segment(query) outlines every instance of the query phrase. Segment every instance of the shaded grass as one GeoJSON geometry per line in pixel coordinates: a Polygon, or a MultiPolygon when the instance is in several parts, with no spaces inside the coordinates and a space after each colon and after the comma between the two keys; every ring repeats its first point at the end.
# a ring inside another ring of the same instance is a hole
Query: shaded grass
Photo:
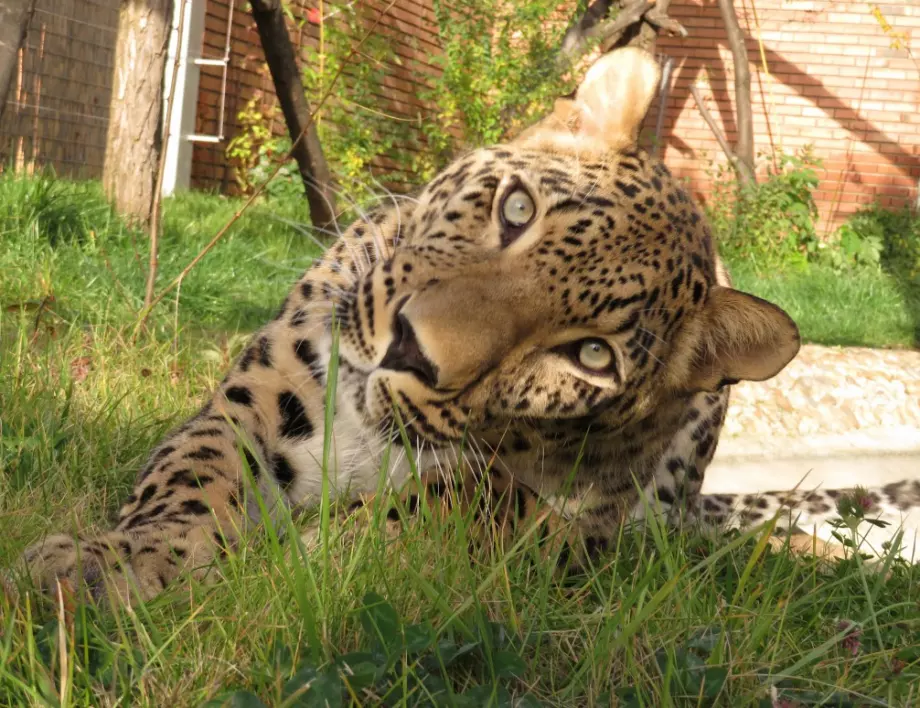
{"type": "MultiPolygon", "coordinates": [[[[596,570],[564,583],[553,575],[553,563],[536,560],[531,537],[495,553],[467,553],[465,519],[453,518],[442,526],[410,524],[402,538],[393,542],[375,526],[348,542],[332,542],[341,529],[335,521],[319,548],[299,551],[257,534],[217,570],[221,581],[213,588],[191,585],[149,604],[113,614],[79,609],[74,622],[59,624],[54,609],[0,600],[0,705],[194,705],[226,699],[236,705],[277,705],[646,705],[771,705],[773,693],[804,705],[915,705],[920,697],[920,569],[895,564],[887,581],[854,561],[829,566],[766,551],[755,535],[709,540],[693,534],[671,535],[656,527],[626,532],[596,570]]],[[[86,203],[74,212],[90,226],[62,234],[54,247],[41,239],[49,230],[26,219],[16,226],[0,220],[0,548],[0,568],[10,566],[24,547],[47,532],[102,526],[127,494],[136,470],[156,439],[202,403],[240,346],[233,334],[271,315],[289,284],[316,249],[265,207],[236,230],[182,286],[177,319],[171,305],[156,313],[151,332],[132,343],[128,336],[143,294],[143,272],[135,259],[132,235],[78,187],[65,186],[86,203]],[[36,307],[52,294],[49,311],[36,307]]],[[[233,207],[219,198],[189,196],[168,202],[163,281],[179,271],[233,207]]]]}

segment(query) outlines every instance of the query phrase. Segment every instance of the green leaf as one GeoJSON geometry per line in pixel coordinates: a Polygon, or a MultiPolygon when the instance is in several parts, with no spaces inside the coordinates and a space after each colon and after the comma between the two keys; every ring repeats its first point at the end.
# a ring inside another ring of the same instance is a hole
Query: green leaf
{"type": "Polygon", "coordinates": [[[507,678],[522,677],[526,672],[527,666],[521,656],[511,651],[503,650],[494,653],[493,658],[495,674],[501,678],[507,678]]]}
{"type": "Polygon", "coordinates": [[[483,685],[470,688],[458,696],[464,701],[461,705],[467,705],[479,707],[502,708],[510,708],[514,705],[510,694],[506,688],[489,685],[483,685]]]}
{"type": "Polygon", "coordinates": [[[283,686],[282,696],[286,699],[300,692],[300,695],[305,694],[305,687],[310,686],[316,678],[318,673],[314,667],[301,667],[283,686]]]}
{"type": "Polygon", "coordinates": [[[448,667],[456,663],[461,659],[472,653],[481,647],[481,642],[471,642],[460,645],[444,642],[438,644],[437,653],[444,666],[448,667]]]}
{"type": "Polygon", "coordinates": [[[383,597],[371,591],[363,597],[363,606],[360,613],[361,623],[368,637],[379,646],[392,662],[396,654],[401,653],[403,645],[403,640],[400,620],[394,608],[383,597]]]}
{"type": "Polygon", "coordinates": [[[411,655],[422,653],[430,647],[434,640],[434,634],[431,626],[427,623],[420,623],[406,626],[404,630],[406,652],[411,655]]]}
{"type": "Polygon", "coordinates": [[[343,686],[337,671],[333,669],[328,669],[318,676],[311,684],[309,689],[298,704],[306,708],[337,708],[343,705],[343,686]]]}
{"type": "Polygon", "coordinates": [[[336,662],[340,669],[342,678],[355,693],[373,685],[383,677],[387,667],[377,662],[374,654],[363,652],[356,652],[339,657],[336,662]]]}
{"type": "Polygon", "coordinates": [[[709,667],[704,671],[702,695],[708,698],[715,698],[720,692],[724,685],[728,675],[728,670],[723,667],[709,667]]]}

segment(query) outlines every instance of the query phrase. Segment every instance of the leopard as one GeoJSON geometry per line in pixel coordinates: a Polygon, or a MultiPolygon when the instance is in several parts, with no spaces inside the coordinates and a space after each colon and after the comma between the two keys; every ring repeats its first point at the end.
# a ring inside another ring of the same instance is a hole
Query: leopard
{"type": "MultiPolygon", "coordinates": [[[[52,534],[25,550],[21,561],[33,586],[48,591],[66,584],[99,601],[155,598],[185,577],[211,583],[210,568],[241,542],[250,527],[278,522],[286,513],[334,502],[348,514],[366,513],[395,498],[385,517],[395,520],[422,507],[443,510],[459,504],[510,535],[539,525],[539,536],[576,566],[607,550],[621,526],[657,516],[676,523],[754,525],[790,502],[810,520],[831,511],[823,492],[751,497],[701,494],[705,471],[715,452],[733,384],[773,378],[797,355],[801,339],[797,325],[781,307],[733,288],[704,212],[668,168],[639,145],[640,127],[660,83],[657,61],[642,49],[622,48],[597,60],[573,95],[558,99],[552,113],[511,140],[471,151],[455,160],[412,196],[388,199],[360,216],[297,281],[274,318],[256,333],[203,408],[154,447],[111,529],[93,534],[52,534]]],[[[917,495],[916,485],[898,492],[917,495]]]]}

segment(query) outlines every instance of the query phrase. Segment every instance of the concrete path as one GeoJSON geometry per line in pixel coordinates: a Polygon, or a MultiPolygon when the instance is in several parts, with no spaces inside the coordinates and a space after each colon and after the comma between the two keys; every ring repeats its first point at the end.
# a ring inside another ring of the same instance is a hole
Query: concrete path
{"type": "Polygon", "coordinates": [[[745,492],[790,489],[807,476],[806,487],[878,486],[903,479],[920,479],[920,351],[808,346],[777,377],[766,382],[735,385],[725,427],[715,458],[706,475],[705,492],[745,492]]]}

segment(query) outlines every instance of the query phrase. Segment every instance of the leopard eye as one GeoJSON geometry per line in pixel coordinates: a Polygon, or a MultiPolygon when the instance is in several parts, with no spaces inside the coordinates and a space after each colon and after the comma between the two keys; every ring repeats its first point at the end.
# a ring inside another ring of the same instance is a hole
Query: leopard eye
{"type": "Polygon", "coordinates": [[[614,354],[610,346],[604,341],[597,339],[587,339],[582,342],[578,350],[578,360],[581,366],[588,370],[595,372],[600,372],[609,369],[614,362],[614,354]]]}
{"type": "Polygon", "coordinates": [[[500,212],[503,223],[507,226],[518,229],[528,225],[532,220],[536,212],[536,205],[528,192],[521,188],[516,188],[507,194],[502,201],[500,212]]]}

